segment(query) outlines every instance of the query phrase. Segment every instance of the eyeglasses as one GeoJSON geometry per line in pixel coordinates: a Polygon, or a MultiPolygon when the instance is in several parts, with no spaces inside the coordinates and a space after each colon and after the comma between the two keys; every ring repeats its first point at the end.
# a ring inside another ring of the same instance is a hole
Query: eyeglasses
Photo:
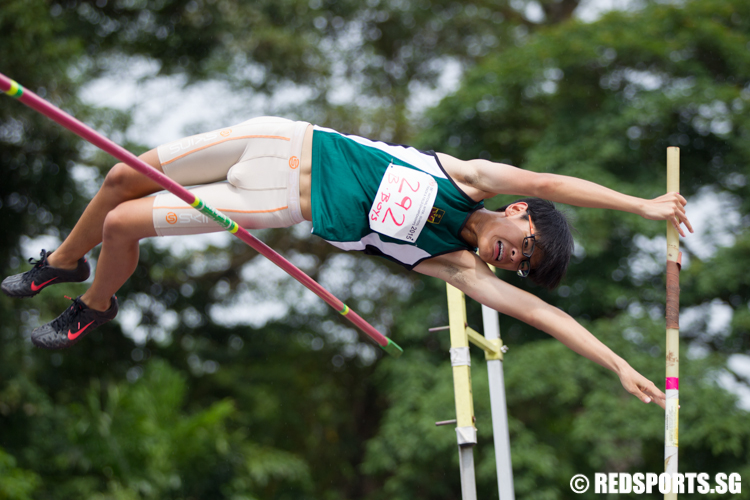
{"type": "Polygon", "coordinates": [[[522,255],[528,258],[520,263],[517,270],[517,276],[524,278],[528,276],[530,272],[530,258],[532,257],[535,247],[535,236],[532,224],[531,216],[529,215],[530,236],[524,237],[522,247],[522,255]]]}

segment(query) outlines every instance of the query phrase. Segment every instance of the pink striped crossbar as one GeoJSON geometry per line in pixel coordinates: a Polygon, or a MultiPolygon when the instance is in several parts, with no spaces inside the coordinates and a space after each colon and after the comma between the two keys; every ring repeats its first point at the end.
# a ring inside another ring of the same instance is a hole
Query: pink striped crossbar
{"type": "Polygon", "coordinates": [[[679,389],[679,378],[677,377],[667,377],[666,380],[666,389],[669,390],[675,389],[679,389]]]}

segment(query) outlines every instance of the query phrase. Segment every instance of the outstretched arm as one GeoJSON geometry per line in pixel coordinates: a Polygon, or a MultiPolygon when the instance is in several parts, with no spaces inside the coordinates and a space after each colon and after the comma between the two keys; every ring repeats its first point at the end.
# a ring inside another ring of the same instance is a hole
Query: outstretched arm
{"type": "Polygon", "coordinates": [[[652,401],[665,408],[665,395],[651,382],[631,367],[626,361],[616,354],[570,316],[559,309],[550,305],[533,295],[517,288],[497,278],[487,266],[476,255],[462,251],[434,258],[419,264],[414,270],[421,273],[439,278],[451,284],[479,302],[504,314],[511,316],[551,335],[574,351],[610,370],[617,374],[624,388],[645,403],[652,401]]]}
{"type": "Polygon", "coordinates": [[[648,200],[623,194],[595,183],[573,177],[555,174],[531,172],[509,165],[479,159],[463,162],[454,158],[441,154],[440,158],[443,163],[450,163],[461,176],[463,182],[475,188],[490,197],[500,194],[509,194],[538,197],[552,201],[577,206],[618,210],[633,213],[652,220],[668,220],[678,229],[681,235],[686,236],[680,225],[684,224],[689,231],[694,232],[684,210],[687,201],[678,193],[668,193],[652,200],[648,200]]]}

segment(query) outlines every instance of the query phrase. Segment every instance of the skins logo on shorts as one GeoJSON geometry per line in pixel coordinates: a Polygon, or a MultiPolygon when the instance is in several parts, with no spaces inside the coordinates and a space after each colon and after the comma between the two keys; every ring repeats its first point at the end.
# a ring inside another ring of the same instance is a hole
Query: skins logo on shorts
{"type": "Polygon", "coordinates": [[[232,132],[232,130],[230,129],[225,129],[220,132],[220,135],[224,137],[228,137],[232,132]]]}
{"type": "Polygon", "coordinates": [[[427,222],[435,224],[440,224],[442,218],[445,213],[445,211],[436,207],[433,207],[431,211],[430,216],[427,221],[427,222]]]}
{"type": "Polygon", "coordinates": [[[173,212],[169,212],[166,216],[166,222],[170,224],[174,224],[177,223],[177,215],[173,212]]]}
{"type": "Polygon", "coordinates": [[[289,165],[291,169],[295,169],[298,168],[300,161],[299,163],[299,158],[295,156],[291,156],[289,160],[289,165]]]}
{"type": "Polygon", "coordinates": [[[190,149],[202,143],[209,143],[217,138],[217,134],[214,132],[204,134],[183,139],[177,142],[171,143],[168,146],[171,154],[177,154],[184,150],[190,149]]]}

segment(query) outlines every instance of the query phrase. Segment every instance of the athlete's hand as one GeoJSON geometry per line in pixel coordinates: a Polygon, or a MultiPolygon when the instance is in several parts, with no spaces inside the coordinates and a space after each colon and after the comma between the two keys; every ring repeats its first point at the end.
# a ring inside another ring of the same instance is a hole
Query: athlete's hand
{"type": "Polygon", "coordinates": [[[656,385],[629,366],[620,375],[620,380],[624,388],[629,392],[645,403],[649,403],[653,401],[663,409],[665,409],[665,403],[666,395],[656,387],[656,385]]]}
{"type": "Polygon", "coordinates": [[[682,223],[691,233],[694,232],[685,212],[686,199],[678,193],[671,192],[651,200],[645,200],[643,205],[641,214],[644,218],[652,220],[666,220],[671,222],[676,229],[683,238],[685,234],[681,226],[682,223]]]}

